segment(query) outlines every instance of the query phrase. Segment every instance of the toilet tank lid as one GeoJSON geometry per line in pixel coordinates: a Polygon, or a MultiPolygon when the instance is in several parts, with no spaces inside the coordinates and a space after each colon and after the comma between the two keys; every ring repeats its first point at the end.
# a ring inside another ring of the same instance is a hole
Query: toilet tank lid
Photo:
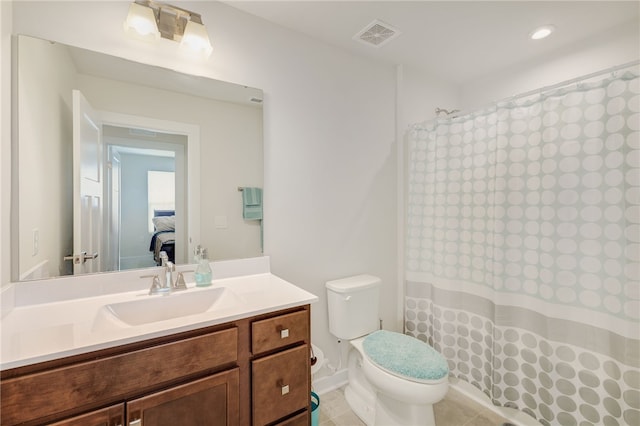
{"type": "Polygon", "coordinates": [[[364,275],[359,275],[330,281],[326,282],[326,288],[339,293],[343,293],[362,290],[379,286],[381,282],[380,278],[370,275],[362,274],[364,275]]]}

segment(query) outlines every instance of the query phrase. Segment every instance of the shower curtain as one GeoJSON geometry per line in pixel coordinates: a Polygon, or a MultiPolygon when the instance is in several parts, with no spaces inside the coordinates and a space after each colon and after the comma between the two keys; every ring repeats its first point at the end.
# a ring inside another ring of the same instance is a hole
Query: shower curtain
{"type": "Polygon", "coordinates": [[[429,343],[448,360],[451,375],[470,383],[485,393],[495,404],[520,409],[545,425],[640,425],[640,81],[637,68],[602,80],[577,83],[498,103],[475,113],[412,126],[409,132],[407,223],[405,241],[405,332],[429,343]]]}

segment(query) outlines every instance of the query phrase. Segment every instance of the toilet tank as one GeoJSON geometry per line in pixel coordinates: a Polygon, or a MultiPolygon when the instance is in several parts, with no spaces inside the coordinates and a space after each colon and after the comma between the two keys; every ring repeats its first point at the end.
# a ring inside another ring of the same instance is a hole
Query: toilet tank
{"type": "Polygon", "coordinates": [[[379,289],[381,282],[380,278],[369,275],[360,275],[326,282],[328,301],[329,326],[331,334],[341,339],[351,340],[368,334],[379,329],[379,289]]]}

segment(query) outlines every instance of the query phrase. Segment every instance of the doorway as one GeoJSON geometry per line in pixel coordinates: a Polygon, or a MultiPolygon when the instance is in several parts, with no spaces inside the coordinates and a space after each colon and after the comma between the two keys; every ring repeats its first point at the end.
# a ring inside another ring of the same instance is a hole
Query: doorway
{"type": "Polygon", "coordinates": [[[186,223],[187,208],[186,189],[186,159],[187,136],[114,125],[103,125],[103,133],[107,157],[105,199],[105,270],[135,269],[156,266],[160,250],[166,251],[174,262],[185,257],[186,237],[183,228],[177,225],[186,223]]]}

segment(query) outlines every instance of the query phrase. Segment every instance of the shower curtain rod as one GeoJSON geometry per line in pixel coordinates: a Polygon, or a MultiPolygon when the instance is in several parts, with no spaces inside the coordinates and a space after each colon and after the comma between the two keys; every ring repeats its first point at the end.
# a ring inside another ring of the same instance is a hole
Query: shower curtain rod
{"type": "MultiPolygon", "coordinates": [[[[469,114],[475,111],[480,111],[492,105],[510,101],[520,98],[542,93],[556,89],[565,86],[590,79],[608,73],[614,73],[617,71],[635,66],[640,65],[640,60],[636,60],[627,63],[611,67],[582,76],[581,76],[537,89],[503,98],[502,99],[485,104],[470,111],[468,110],[456,111],[456,115],[444,117],[437,117],[418,124],[424,124],[436,121],[437,119],[455,118],[469,114]]],[[[413,124],[408,127],[414,126],[413,124]]]]}
{"type": "Polygon", "coordinates": [[[604,74],[611,73],[638,65],[640,65],[640,59],[627,63],[615,66],[602,70],[591,73],[586,75],[563,81],[549,86],[545,86],[541,88],[532,90],[524,93],[511,96],[503,99],[494,103],[515,99],[549,91],[562,87],[590,79],[604,74]]]}

